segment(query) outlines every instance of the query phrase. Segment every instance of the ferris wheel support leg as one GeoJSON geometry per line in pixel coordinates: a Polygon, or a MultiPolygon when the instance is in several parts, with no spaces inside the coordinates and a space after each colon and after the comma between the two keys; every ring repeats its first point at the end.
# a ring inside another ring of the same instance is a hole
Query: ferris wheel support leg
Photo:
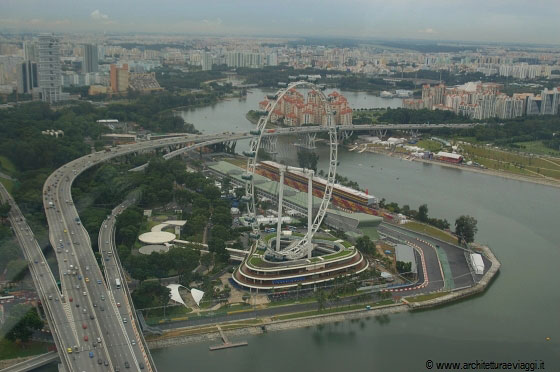
{"type": "Polygon", "coordinates": [[[307,257],[311,259],[312,253],[312,243],[311,239],[312,233],[312,228],[313,206],[313,170],[308,173],[308,217],[307,221],[308,226],[307,233],[308,238],[307,247],[307,257]]]}
{"type": "Polygon", "coordinates": [[[279,190],[278,211],[277,218],[278,216],[277,225],[276,250],[277,252],[280,251],[280,240],[281,232],[282,218],[283,200],[284,178],[285,169],[281,167],[280,171],[279,190]]]}

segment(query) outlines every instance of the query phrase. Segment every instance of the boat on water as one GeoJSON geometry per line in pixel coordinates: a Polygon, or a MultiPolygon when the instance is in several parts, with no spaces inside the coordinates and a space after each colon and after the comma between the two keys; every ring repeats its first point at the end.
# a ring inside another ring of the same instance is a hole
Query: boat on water
{"type": "Polygon", "coordinates": [[[385,98],[393,98],[394,96],[395,95],[391,92],[387,91],[383,91],[380,93],[380,97],[385,98]]]}

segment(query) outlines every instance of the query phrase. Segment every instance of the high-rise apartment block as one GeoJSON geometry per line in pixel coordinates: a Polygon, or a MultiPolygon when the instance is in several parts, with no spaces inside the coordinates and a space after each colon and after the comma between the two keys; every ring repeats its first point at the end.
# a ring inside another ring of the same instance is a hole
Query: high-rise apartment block
{"type": "Polygon", "coordinates": [[[51,103],[56,102],[62,99],[61,82],[60,48],[58,39],[51,34],[41,34],[39,37],[39,62],[38,66],[39,72],[39,86],[41,93],[41,97],[43,101],[51,103]]]}
{"type": "Polygon", "coordinates": [[[83,57],[82,72],[87,73],[98,72],[98,49],[96,45],[84,44],[83,47],[83,57]]]}
{"type": "Polygon", "coordinates": [[[255,68],[259,68],[263,66],[263,59],[261,53],[241,52],[228,52],[226,55],[226,63],[228,67],[240,67],[255,68]]]}
{"type": "Polygon", "coordinates": [[[410,109],[437,109],[450,110],[456,113],[475,119],[482,120],[495,117],[503,119],[508,119],[526,115],[555,115],[559,113],[560,95],[560,88],[555,88],[551,90],[544,89],[539,96],[531,93],[515,93],[512,97],[500,92],[501,85],[494,83],[470,82],[463,85],[454,87],[445,87],[442,83],[436,86],[424,85],[422,89],[422,99],[403,99],[403,107],[410,109]]]}
{"type": "Polygon", "coordinates": [[[117,93],[122,93],[127,91],[129,86],[129,73],[128,64],[123,64],[121,68],[113,64],[110,67],[110,83],[112,92],[117,93]]]}
{"type": "Polygon", "coordinates": [[[541,98],[542,102],[541,107],[541,115],[555,115],[559,112],[560,96],[560,88],[553,88],[551,91],[546,88],[541,92],[541,98]]]}
{"type": "Polygon", "coordinates": [[[23,93],[28,94],[32,93],[33,89],[38,88],[39,84],[38,75],[38,68],[37,63],[33,62],[27,59],[26,61],[18,65],[17,70],[17,92],[21,94],[23,93]]]}
{"type": "MultiPolygon", "coordinates": [[[[306,124],[312,124],[327,125],[327,117],[325,109],[322,103],[318,92],[314,90],[307,91],[307,101],[305,100],[304,95],[292,88],[279,100],[271,116],[272,122],[283,122],[284,125],[291,126],[298,126],[306,124]]],[[[336,125],[352,125],[352,111],[345,97],[335,91],[331,93],[327,96],[327,103],[330,109],[334,114],[334,120],[336,125]]],[[[270,100],[266,99],[258,104],[263,111],[269,109],[270,100]]]]}
{"type": "Polygon", "coordinates": [[[213,60],[212,55],[208,52],[203,52],[202,56],[201,57],[201,66],[203,71],[207,71],[212,70],[213,60]]]}

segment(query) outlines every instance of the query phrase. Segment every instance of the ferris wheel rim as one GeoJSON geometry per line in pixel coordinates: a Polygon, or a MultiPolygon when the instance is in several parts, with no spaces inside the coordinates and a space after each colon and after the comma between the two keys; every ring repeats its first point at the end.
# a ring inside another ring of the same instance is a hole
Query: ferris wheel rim
{"type": "Polygon", "coordinates": [[[326,125],[328,129],[329,139],[329,169],[327,175],[327,180],[319,208],[313,220],[313,225],[311,229],[311,234],[307,233],[302,239],[300,239],[291,253],[284,251],[277,252],[283,254],[289,254],[295,257],[301,254],[302,246],[310,242],[315,234],[318,230],[325,216],[331,198],[336,176],[336,169],[338,161],[338,145],[336,124],[332,116],[333,113],[328,104],[328,97],[313,83],[305,81],[300,81],[289,84],[286,88],[278,90],[274,97],[274,101],[269,102],[266,108],[268,112],[266,116],[261,117],[257,123],[257,127],[255,131],[256,135],[251,139],[249,156],[247,160],[246,177],[246,190],[247,206],[253,237],[260,241],[260,227],[257,218],[256,212],[254,176],[256,172],[261,141],[265,133],[266,126],[271,123],[272,116],[279,102],[288,92],[297,87],[306,86],[318,92],[327,119],[326,125]]]}

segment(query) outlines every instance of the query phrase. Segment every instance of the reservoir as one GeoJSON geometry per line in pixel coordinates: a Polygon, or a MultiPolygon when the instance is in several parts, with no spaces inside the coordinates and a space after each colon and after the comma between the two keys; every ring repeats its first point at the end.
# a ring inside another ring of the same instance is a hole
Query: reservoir
{"type": "MultiPolygon", "coordinates": [[[[152,351],[159,372],[175,372],[178,365],[193,371],[354,371],[426,371],[426,361],[472,362],[481,361],[494,362],[544,361],[546,370],[560,370],[560,201],[560,189],[540,185],[368,153],[350,153],[340,148],[338,171],[378,197],[416,208],[423,203],[428,204],[429,216],[448,219],[452,225],[461,214],[473,215],[478,221],[479,231],[475,240],[489,245],[502,264],[500,273],[484,294],[436,309],[315,327],[243,337],[249,343],[249,347],[210,353],[208,349],[211,343],[192,344],[152,351]]],[[[247,110],[256,109],[265,92],[255,88],[246,99],[225,101],[212,106],[182,112],[182,117],[206,133],[229,131],[244,131],[255,127],[244,118],[247,110]]],[[[384,99],[363,93],[343,92],[352,107],[398,107],[401,99],[384,99]]],[[[283,138],[278,157],[295,159],[295,150],[288,148],[290,140],[283,138]]],[[[326,168],[327,148],[319,146],[319,168],[326,168]]]]}

